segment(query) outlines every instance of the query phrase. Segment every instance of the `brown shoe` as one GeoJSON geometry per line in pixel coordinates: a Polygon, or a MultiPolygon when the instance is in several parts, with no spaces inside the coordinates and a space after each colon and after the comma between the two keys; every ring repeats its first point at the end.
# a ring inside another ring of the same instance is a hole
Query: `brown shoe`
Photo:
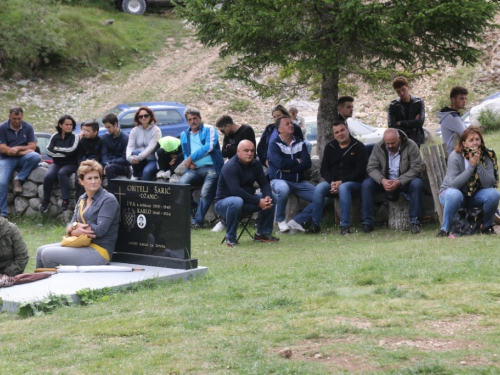
{"type": "Polygon", "coordinates": [[[23,191],[22,184],[20,180],[18,179],[14,179],[13,182],[13,187],[14,193],[19,194],[21,194],[23,191]]]}

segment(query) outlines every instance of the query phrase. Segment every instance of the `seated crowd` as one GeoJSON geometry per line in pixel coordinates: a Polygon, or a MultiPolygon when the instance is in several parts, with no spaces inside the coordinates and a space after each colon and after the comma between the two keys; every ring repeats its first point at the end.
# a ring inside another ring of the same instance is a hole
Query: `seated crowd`
{"type": "MultiPolygon", "coordinates": [[[[320,233],[324,208],[330,199],[338,196],[340,205],[340,234],[350,234],[352,197],[360,196],[362,233],[374,231],[375,193],[382,193],[387,201],[396,201],[401,195],[410,202],[409,217],[411,233],[419,233],[422,217],[422,161],[419,149],[425,140],[423,126],[425,115],[424,100],[410,94],[410,88],[406,78],[398,77],[392,83],[398,97],[388,105],[388,127],[381,141],[368,147],[350,135],[348,121],[353,112],[354,97],[345,96],[338,99],[338,119],[332,123],[333,140],[325,145],[320,171],[323,181],[316,185],[305,180],[305,173],[311,166],[311,145],[305,137],[305,122],[293,106],[289,111],[279,104],[272,111],[273,123],[266,126],[258,145],[251,125],[235,123],[229,115],[221,116],[213,127],[204,123],[199,109],[187,107],[184,114],[190,127],[179,137],[162,137],[152,110],[144,106],[138,109],[134,117],[135,126],[129,135],[121,131],[115,114],[104,115],[103,122],[108,132],[100,138],[98,122],[83,122],[79,136],[74,134],[76,121],[67,114],[58,119],[55,133],[50,140],[46,153],[54,159],[44,178],[40,212],[47,213],[55,180],[59,182],[62,198],[61,213],[70,209],[70,176],[76,172],[76,205],[72,221],[67,228],[67,235],[77,236],[85,233],[91,240],[89,246],[76,250],[56,244],[41,246],[37,253],[37,267],[53,267],[59,264],[106,264],[111,258],[118,230],[119,208],[116,198],[101,187],[104,178],[113,179],[119,176],[147,181],[158,179],[168,180],[182,164],[185,170],[177,183],[200,187],[200,197],[197,204],[192,197],[192,229],[204,227],[204,218],[211,204],[221,219],[220,226],[226,230],[226,244],[231,247],[237,245],[236,230],[241,216],[258,212],[256,241],[273,242],[280,240],[272,235],[274,220],[281,234],[292,229],[311,234],[320,233]],[[290,192],[310,203],[290,221],[286,222],[286,208],[290,192]],[[217,129],[224,136],[221,149],[217,129]]],[[[460,207],[481,207],[484,212],[481,233],[493,234],[493,218],[499,202],[497,162],[495,152],[485,147],[480,128],[464,126],[458,111],[466,106],[467,89],[455,86],[450,93],[450,106],[439,110],[438,115],[449,156],[447,173],[440,190],[439,199],[444,208],[444,218],[438,237],[449,236],[453,218],[460,207]]],[[[14,171],[18,172],[13,181],[14,194],[21,194],[23,183],[40,162],[33,127],[23,120],[22,107],[10,108],[9,119],[0,125],[0,231],[1,273],[9,277],[23,271],[28,259],[26,247],[16,227],[7,221],[7,195],[9,183],[14,171]],[[11,246],[6,246],[3,239],[8,237],[11,246]]]]}

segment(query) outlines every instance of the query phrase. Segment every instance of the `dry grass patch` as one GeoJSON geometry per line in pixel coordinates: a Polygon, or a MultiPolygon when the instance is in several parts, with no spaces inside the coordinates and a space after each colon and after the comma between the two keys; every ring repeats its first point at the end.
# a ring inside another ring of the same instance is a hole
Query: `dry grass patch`
{"type": "Polygon", "coordinates": [[[462,350],[474,350],[485,347],[482,344],[474,341],[464,340],[455,340],[434,338],[430,339],[416,339],[412,340],[401,338],[391,338],[389,339],[383,339],[379,341],[378,345],[382,347],[394,350],[402,348],[406,349],[410,348],[425,351],[440,352],[462,350]]]}
{"type": "Polygon", "coordinates": [[[460,334],[470,334],[479,330],[487,332],[494,329],[494,325],[485,325],[480,315],[471,315],[449,319],[428,321],[423,323],[421,327],[425,330],[431,331],[441,335],[450,336],[460,334]]]}

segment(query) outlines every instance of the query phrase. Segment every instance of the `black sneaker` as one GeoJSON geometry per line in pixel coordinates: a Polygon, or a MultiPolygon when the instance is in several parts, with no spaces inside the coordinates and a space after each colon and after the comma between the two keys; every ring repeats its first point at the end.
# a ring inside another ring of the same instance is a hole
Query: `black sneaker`
{"type": "Polygon", "coordinates": [[[449,236],[449,232],[443,231],[445,230],[441,230],[437,233],[436,237],[447,237],[449,236]]]}
{"type": "Polygon", "coordinates": [[[362,227],[362,232],[365,233],[369,233],[373,231],[374,230],[374,226],[372,225],[367,224],[363,224],[362,227]]]}
{"type": "Polygon", "coordinates": [[[50,204],[50,202],[43,201],[39,206],[39,212],[44,213],[46,213],[48,210],[48,208],[50,204]]]}
{"type": "Polygon", "coordinates": [[[411,224],[410,225],[410,229],[412,234],[416,234],[420,233],[421,229],[420,228],[420,224],[413,223],[411,224]]]}
{"type": "Polygon", "coordinates": [[[351,234],[350,229],[350,227],[348,226],[342,226],[341,229],[341,235],[346,235],[351,234]]]}
{"type": "Polygon", "coordinates": [[[494,229],[492,224],[491,226],[487,227],[485,227],[481,226],[481,234],[491,235],[492,234],[496,234],[495,230],[494,229]]]}
{"type": "Polygon", "coordinates": [[[256,233],[253,239],[254,242],[278,242],[279,240],[279,238],[275,237],[270,234],[262,234],[256,233]]]}
{"type": "Polygon", "coordinates": [[[60,212],[64,212],[68,210],[69,208],[69,201],[67,200],[63,200],[60,210],[60,212]]]}
{"type": "Polygon", "coordinates": [[[226,246],[229,247],[234,247],[238,245],[239,244],[237,240],[235,239],[230,238],[226,237],[226,246]]]}
{"type": "Polygon", "coordinates": [[[321,227],[313,222],[310,226],[306,231],[306,234],[317,234],[321,232],[321,227]]]}

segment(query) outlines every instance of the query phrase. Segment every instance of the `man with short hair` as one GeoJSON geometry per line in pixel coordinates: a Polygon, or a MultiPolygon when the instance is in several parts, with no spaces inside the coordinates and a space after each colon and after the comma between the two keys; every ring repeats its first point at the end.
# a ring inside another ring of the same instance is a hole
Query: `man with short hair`
{"type": "MultiPolygon", "coordinates": [[[[292,193],[299,197],[311,202],[314,192],[314,186],[304,180],[305,176],[305,171],[311,167],[311,160],[305,144],[302,140],[297,140],[294,136],[294,124],[289,116],[282,116],[276,120],[275,125],[277,129],[278,133],[277,137],[270,143],[268,152],[269,170],[269,177],[271,181],[271,186],[273,191],[276,196],[276,221],[281,232],[286,232],[292,229],[305,231],[301,224],[294,220],[286,223],[286,207],[289,194],[292,193]]],[[[308,206],[308,211],[313,208],[308,206]]]]}
{"type": "Polygon", "coordinates": [[[254,237],[254,242],[275,242],[280,240],[272,236],[275,208],[273,201],[270,185],[264,173],[262,165],[255,160],[255,143],[248,140],[242,140],[237,146],[237,156],[230,159],[222,168],[215,199],[215,210],[217,214],[224,218],[227,226],[226,235],[226,246],[231,247],[238,245],[237,234],[238,220],[240,216],[259,212],[259,218],[257,232],[254,237]],[[257,181],[262,193],[257,194],[254,185],[257,181]]]}
{"type": "Polygon", "coordinates": [[[255,144],[256,144],[255,133],[252,127],[248,125],[244,124],[238,124],[234,123],[233,119],[228,115],[224,115],[218,118],[215,124],[217,128],[224,136],[222,150],[222,156],[225,158],[232,158],[236,153],[238,144],[243,140],[249,140],[255,144]]]}
{"type": "Polygon", "coordinates": [[[0,125],[0,215],[4,217],[8,217],[7,198],[10,178],[14,170],[18,170],[18,175],[13,179],[14,194],[20,194],[23,190],[22,185],[28,177],[33,169],[35,169],[41,160],[40,154],[35,153],[36,143],[33,126],[23,120],[23,109],[20,107],[14,107],[9,110],[9,119],[0,125]]]}
{"type": "Polygon", "coordinates": [[[354,105],[353,107],[354,98],[350,96],[343,96],[338,99],[338,119],[345,123],[347,126],[347,119],[353,116],[353,111],[354,105]]]}
{"type": "MultiPolygon", "coordinates": [[[[318,184],[315,189],[313,200],[312,223],[306,233],[311,234],[320,233],[325,198],[338,196],[340,204],[341,218],[340,226],[342,235],[346,235],[350,234],[351,203],[353,195],[360,195],[361,191],[361,184],[366,175],[366,169],[368,158],[366,149],[363,143],[351,137],[347,125],[339,119],[335,121],[332,128],[334,139],[325,146],[323,158],[321,162],[320,172],[325,181],[318,184]]],[[[308,218],[304,216],[306,209],[298,217],[293,220],[300,222],[302,221],[306,222],[308,218]]]]}
{"type": "Polygon", "coordinates": [[[422,169],[422,161],[419,148],[415,142],[408,138],[403,131],[392,128],[385,131],[383,140],[376,144],[369,158],[367,168],[368,178],[363,181],[361,189],[362,197],[362,232],[368,233],[374,230],[375,193],[380,192],[385,192],[387,201],[398,201],[400,190],[410,202],[410,208],[409,212],[411,232],[415,234],[420,233],[422,194],[422,181],[420,177],[422,169]]]}
{"type": "Polygon", "coordinates": [[[448,154],[449,155],[453,152],[455,147],[458,143],[463,132],[467,128],[460,116],[459,111],[465,108],[467,100],[468,91],[466,88],[459,86],[452,87],[450,94],[450,107],[444,107],[437,113],[441,130],[443,141],[447,146],[448,154]]]}
{"type": "Polygon", "coordinates": [[[224,162],[220,149],[217,132],[213,126],[204,124],[202,120],[200,112],[197,108],[187,107],[184,113],[190,128],[181,134],[181,145],[184,156],[186,171],[184,175],[178,181],[179,184],[186,184],[194,186],[202,184],[200,199],[194,216],[192,222],[192,229],[202,228],[204,224],[204,217],[210,206],[215,196],[217,185],[218,177],[224,162]]]}
{"type": "Polygon", "coordinates": [[[102,120],[105,127],[108,132],[101,137],[102,141],[102,162],[104,169],[103,173],[107,177],[108,181],[115,178],[119,175],[123,175],[130,178],[131,173],[130,164],[126,158],[126,150],[128,142],[128,135],[122,131],[118,123],[118,120],[115,114],[109,113],[104,116],[102,120]]]}
{"type": "Polygon", "coordinates": [[[388,107],[388,127],[397,129],[402,131],[419,146],[425,142],[425,137],[423,127],[425,119],[425,108],[424,101],[420,98],[411,95],[408,80],[404,77],[397,77],[392,84],[393,88],[398,96],[398,99],[393,100],[388,107]]]}

